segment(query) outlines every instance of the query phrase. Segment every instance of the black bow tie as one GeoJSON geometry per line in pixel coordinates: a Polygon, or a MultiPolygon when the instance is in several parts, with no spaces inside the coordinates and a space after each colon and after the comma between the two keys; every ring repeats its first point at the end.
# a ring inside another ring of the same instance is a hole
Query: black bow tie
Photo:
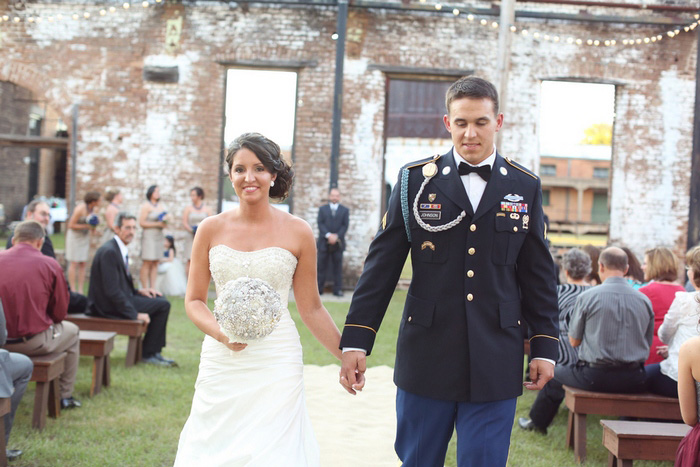
{"type": "Polygon", "coordinates": [[[487,164],[485,165],[475,167],[467,164],[461,161],[458,168],[458,172],[460,176],[467,175],[471,173],[475,173],[479,175],[483,180],[488,182],[490,178],[491,172],[491,166],[487,164]]]}

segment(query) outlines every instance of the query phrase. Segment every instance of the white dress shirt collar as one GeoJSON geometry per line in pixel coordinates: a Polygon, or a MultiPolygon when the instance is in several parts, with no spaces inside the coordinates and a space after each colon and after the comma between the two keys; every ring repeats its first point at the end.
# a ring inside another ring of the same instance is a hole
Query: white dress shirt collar
{"type": "Polygon", "coordinates": [[[123,262],[126,264],[126,257],[128,253],[128,248],[116,234],[114,238],[120,250],[122,257],[123,262]]]}
{"type": "Polygon", "coordinates": [[[459,167],[460,162],[463,162],[473,167],[488,165],[492,168],[496,158],[496,148],[494,145],[492,153],[483,161],[477,165],[474,165],[468,162],[460,156],[457,152],[453,146],[452,153],[454,159],[456,167],[459,167]]]}

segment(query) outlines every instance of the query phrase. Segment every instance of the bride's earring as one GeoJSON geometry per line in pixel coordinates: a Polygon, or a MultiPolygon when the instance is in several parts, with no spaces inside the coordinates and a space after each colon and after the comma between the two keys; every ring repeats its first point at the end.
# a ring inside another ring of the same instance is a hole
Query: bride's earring
{"type": "Polygon", "coordinates": [[[274,184],[274,180],[272,180],[270,186],[270,187],[274,187],[275,183],[274,184]]]}

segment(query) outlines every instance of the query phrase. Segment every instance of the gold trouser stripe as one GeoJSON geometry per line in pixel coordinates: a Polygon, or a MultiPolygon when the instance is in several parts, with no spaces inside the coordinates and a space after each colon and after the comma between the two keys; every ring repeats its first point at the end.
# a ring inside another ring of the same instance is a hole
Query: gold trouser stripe
{"type": "Polygon", "coordinates": [[[350,326],[351,327],[356,327],[368,329],[375,333],[376,335],[376,330],[370,327],[362,325],[350,324],[345,324],[346,327],[350,326]]]}
{"type": "Polygon", "coordinates": [[[559,341],[559,339],[551,336],[543,335],[535,335],[528,340],[531,341],[532,341],[532,339],[539,337],[549,338],[554,340],[559,341]]]}

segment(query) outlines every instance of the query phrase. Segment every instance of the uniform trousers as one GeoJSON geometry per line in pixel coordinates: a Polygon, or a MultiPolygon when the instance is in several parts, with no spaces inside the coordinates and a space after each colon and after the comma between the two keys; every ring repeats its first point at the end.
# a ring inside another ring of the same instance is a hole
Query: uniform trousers
{"type": "Polygon", "coordinates": [[[149,315],[150,321],[143,342],[142,357],[147,358],[161,352],[161,350],[166,344],[166,330],[170,307],[170,303],[163,297],[156,297],[152,298],[139,295],[134,295],[131,299],[134,306],[139,313],[145,313],[149,315]]]}
{"type": "Polygon", "coordinates": [[[318,253],[318,265],[317,269],[319,292],[323,294],[323,290],[325,283],[329,267],[330,268],[333,282],[333,291],[336,295],[342,293],[342,266],[343,252],[340,248],[330,253],[327,249],[319,248],[318,253]]]}
{"type": "Polygon", "coordinates": [[[636,393],[645,391],[645,374],[643,362],[634,365],[602,367],[591,367],[585,362],[580,361],[575,365],[559,366],[555,368],[554,376],[538,394],[529,414],[530,418],[537,427],[542,428],[548,427],[556,415],[559,407],[565,396],[564,385],[591,391],[613,393],[636,393]]]}
{"type": "Polygon", "coordinates": [[[395,449],[404,467],[443,466],[449,442],[455,430],[457,431],[457,459],[459,467],[497,467],[506,465],[516,405],[516,399],[480,403],[437,400],[413,394],[397,388],[397,435],[395,443],[395,449]]]}
{"type": "Polygon", "coordinates": [[[15,352],[30,356],[40,356],[58,352],[67,352],[64,365],[64,369],[59,378],[59,383],[61,398],[68,398],[72,396],[78,368],[80,343],[78,326],[68,321],[56,323],[44,331],[33,336],[24,342],[12,343],[6,343],[4,348],[10,352],[15,352]]]}
{"type": "Polygon", "coordinates": [[[5,434],[5,444],[9,443],[10,432],[11,432],[16,411],[19,404],[24,394],[31,377],[33,370],[33,364],[30,358],[20,353],[8,352],[8,358],[5,363],[6,368],[1,369],[8,372],[9,379],[12,379],[14,391],[10,397],[11,401],[11,409],[10,413],[4,416],[5,434]]]}

